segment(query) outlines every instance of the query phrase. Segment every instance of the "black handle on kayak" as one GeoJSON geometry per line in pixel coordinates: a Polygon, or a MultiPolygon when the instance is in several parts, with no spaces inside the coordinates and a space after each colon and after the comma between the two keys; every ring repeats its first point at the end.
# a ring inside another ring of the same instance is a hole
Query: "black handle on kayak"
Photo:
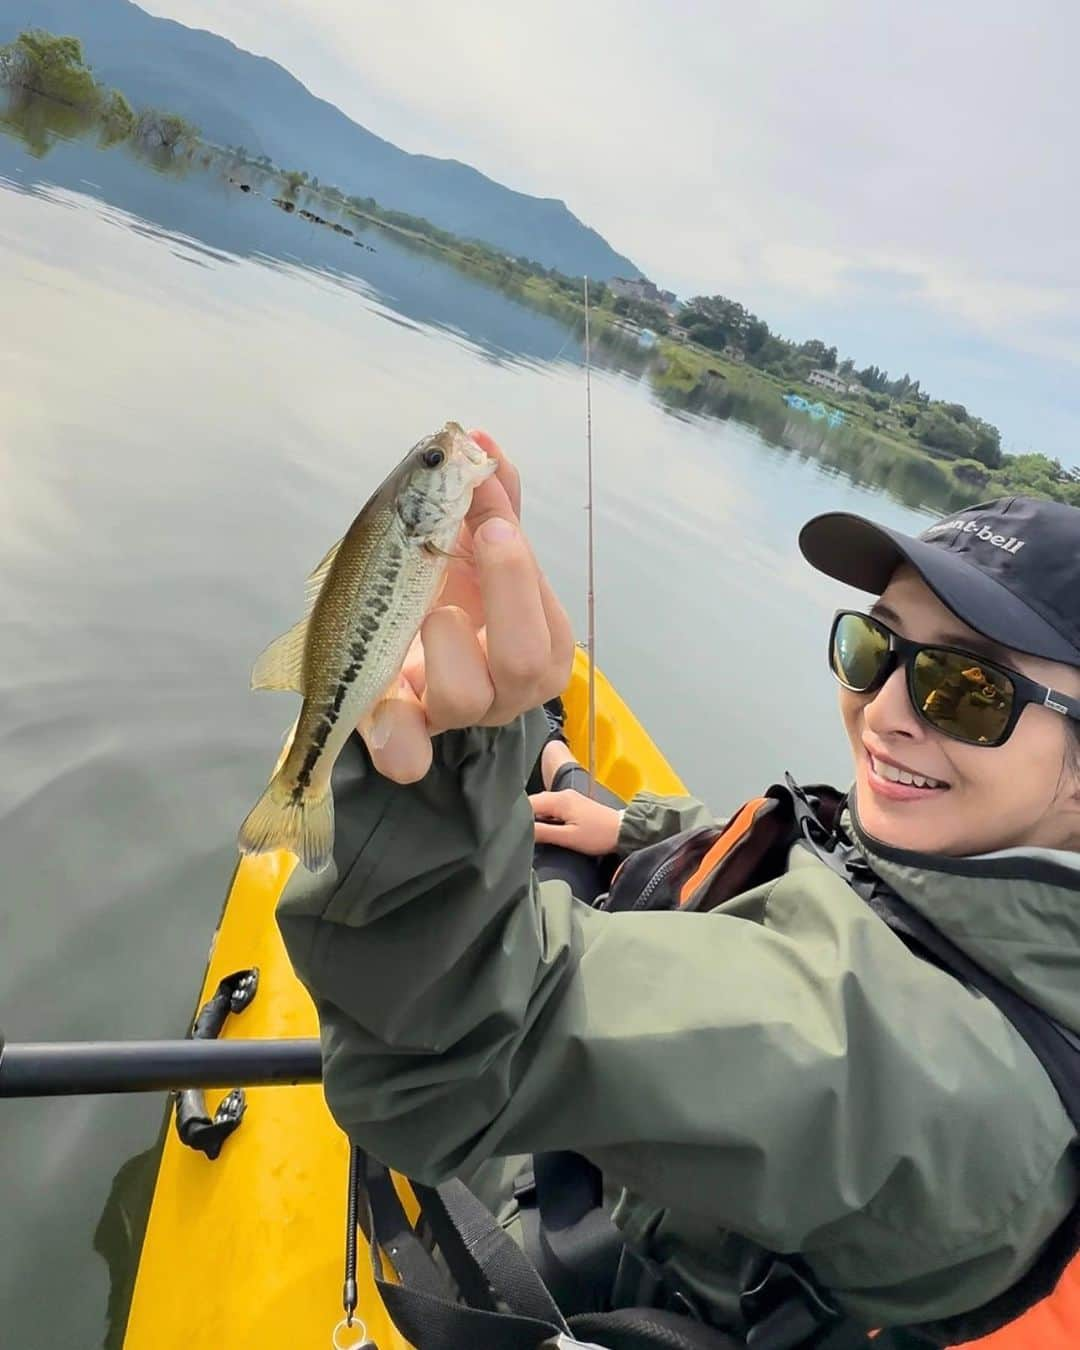
{"type": "Polygon", "coordinates": [[[238,1084],[257,1086],[321,1082],[322,1068],[319,1039],[196,1040],[6,1043],[0,1037],[0,1098],[151,1092],[189,1088],[221,1088],[238,1084]]]}

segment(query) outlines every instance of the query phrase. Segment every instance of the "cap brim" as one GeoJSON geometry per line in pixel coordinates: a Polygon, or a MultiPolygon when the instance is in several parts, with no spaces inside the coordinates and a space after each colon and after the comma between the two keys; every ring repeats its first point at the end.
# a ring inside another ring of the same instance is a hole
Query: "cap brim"
{"type": "Polygon", "coordinates": [[[944,604],[973,629],[993,641],[1020,652],[1073,665],[1080,665],[1080,653],[1058,632],[1003,585],[950,550],[888,529],[856,515],[836,512],[817,516],[805,525],[799,535],[799,547],[807,561],[818,570],[857,589],[881,595],[899,564],[909,562],[944,604]]]}

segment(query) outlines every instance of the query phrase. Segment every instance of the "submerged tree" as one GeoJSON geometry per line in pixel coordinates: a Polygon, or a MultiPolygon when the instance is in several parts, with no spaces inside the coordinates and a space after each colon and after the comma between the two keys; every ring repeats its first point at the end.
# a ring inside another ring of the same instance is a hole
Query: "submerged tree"
{"type": "Polygon", "coordinates": [[[198,129],[186,119],[179,115],[148,107],[140,112],[135,122],[134,139],[148,150],[163,152],[170,155],[193,148],[198,139],[198,129]]]}
{"type": "Polygon", "coordinates": [[[128,139],[133,133],[136,123],[136,116],[131,106],[122,93],[114,89],[105,97],[100,110],[100,119],[103,143],[110,145],[128,139]]]}
{"type": "Polygon", "coordinates": [[[282,173],[282,179],[285,185],[287,195],[294,196],[308,183],[308,175],[306,171],[290,170],[282,173]]]}
{"type": "Polygon", "coordinates": [[[28,94],[51,98],[76,108],[94,110],[100,105],[105,92],[96,82],[84,58],[80,40],[72,36],[56,36],[43,30],[35,29],[22,32],[12,42],[0,47],[0,83],[28,94]]]}

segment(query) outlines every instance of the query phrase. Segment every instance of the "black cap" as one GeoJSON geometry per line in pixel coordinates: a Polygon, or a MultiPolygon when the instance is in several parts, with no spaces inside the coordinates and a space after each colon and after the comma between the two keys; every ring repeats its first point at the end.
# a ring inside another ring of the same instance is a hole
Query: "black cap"
{"type": "Polygon", "coordinates": [[[941,520],[913,538],[849,513],[829,513],[812,518],[800,532],[799,547],[810,564],[827,575],[860,589],[881,595],[898,564],[909,562],[938,597],[969,626],[992,640],[1017,651],[1080,667],[1080,509],[1055,502],[1023,497],[1008,497],[973,506],[941,520]]]}

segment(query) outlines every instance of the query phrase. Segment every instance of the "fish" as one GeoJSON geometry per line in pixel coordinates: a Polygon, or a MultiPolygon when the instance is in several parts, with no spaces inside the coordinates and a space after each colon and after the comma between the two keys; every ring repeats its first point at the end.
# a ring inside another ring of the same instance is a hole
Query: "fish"
{"type": "Polygon", "coordinates": [[[334,814],[330,772],[353,730],[395,683],[416,634],[438,596],[475,488],[495,471],[497,463],[454,421],[414,445],[367,501],[341,540],[334,544],[306,581],[306,615],[258,656],[251,677],[251,689],[295,691],[304,697],[290,744],[264,792],[239,829],[238,844],[242,855],[287,849],[312,873],[327,868],[333,853],[334,814]]]}

